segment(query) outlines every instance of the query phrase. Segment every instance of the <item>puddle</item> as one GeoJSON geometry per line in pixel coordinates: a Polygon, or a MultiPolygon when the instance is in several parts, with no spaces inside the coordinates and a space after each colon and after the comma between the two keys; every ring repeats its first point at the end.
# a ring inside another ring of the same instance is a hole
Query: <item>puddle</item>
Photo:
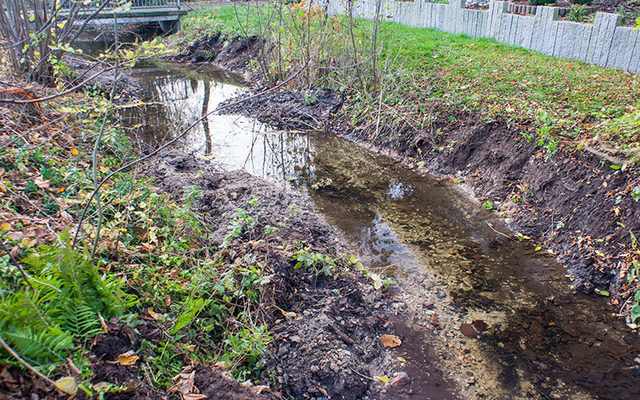
{"type": "MultiPolygon", "coordinates": [[[[184,138],[183,145],[193,153],[230,170],[243,168],[252,174],[307,192],[320,212],[350,240],[364,261],[396,281],[392,294],[399,329],[405,344],[397,349],[396,356],[406,359],[405,371],[410,375],[415,398],[457,398],[442,380],[442,374],[459,383],[461,397],[496,399],[532,398],[583,399],[640,399],[640,371],[633,359],[640,355],[640,339],[616,319],[609,317],[613,311],[604,298],[570,293],[563,268],[550,256],[504,236],[508,231],[494,215],[473,202],[453,183],[414,173],[382,155],[374,154],[346,140],[330,136],[273,131],[248,117],[212,115],[184,138]]],[[[224,101],[243,90],[241,77],[210,66],[167,65],[137,70],[154,105],[130,112],[124,117],[143,125],[142,138],[153,145],[167,140],[224,101]]]]}

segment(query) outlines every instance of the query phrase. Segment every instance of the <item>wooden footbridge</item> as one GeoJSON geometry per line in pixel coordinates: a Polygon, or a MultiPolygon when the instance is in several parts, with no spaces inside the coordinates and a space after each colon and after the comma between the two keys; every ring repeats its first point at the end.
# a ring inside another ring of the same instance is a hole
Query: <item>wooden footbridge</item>
{"type": "Polygon", "coordinates": [[[74,15],[74,23],[78,25],[88,24],[89,25],[104,25],[140,23],[158,23],[164,31],[169,31],[177,28],[180,16],[184,15],[188,12],[181,7],[181,0],[94,0],[85,5],[79,10],[75,10],[74,15]]]}

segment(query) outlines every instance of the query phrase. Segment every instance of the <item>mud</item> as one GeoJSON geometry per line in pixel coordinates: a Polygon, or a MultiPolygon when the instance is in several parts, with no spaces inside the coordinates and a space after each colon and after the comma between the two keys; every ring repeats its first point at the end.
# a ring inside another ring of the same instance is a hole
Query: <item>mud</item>
{"type": "MultiPolygon", "coordinates": [[[[221,33],[199,39],[190,44],[184,53],[172,57],[170,61],[196,63],[209,62],[236,72],[245,73],[254,72],[248,68],[249,61],[255,58],[264,52],[268,50],[265,45],[265,41],[258,36],[229,38],[221,33]]],[[[253,73],[252,76],[254,80],[259,80],[259,74],[253,73]]]]}
{"type": "Polygon", "coordinates": [[[68,86],[73,87],[84,83],[78,90],[96,90],[104,95],[109,96],[112,90],[119,96],[120,100],[129,100],[141,97],[142,89],[138,82],[130,76],[132,71],[128,68],[120,68],[117,75],[114,70],[99,62],[94,62],[72,55],[65,55],[63,60],[66,65],[73,71],[68,78],[68,86]],[[97,74],[93,79],[87,79],[97,74]],[[116,81],[114,88],[114,79],[116,81]]]}
{"type": "Polygon", "coordinates": [[[512,230],[529,237],[536,243],[551,250],[568,269],[573,289],[588,292],[598,289],[610,291],[616,297],[624,294],[624,280],[620,278],[620,272],[628,268],[625,257],[631,243],[630,231],[637,233],[640,229],[640,203],[631,198],[630,191],[640,184],[640,175],[634,166],[625,171],[613,169],[598,157],[584,151],[560,152],[548,158],[541,148],[526,140],[519,129],[502,122],[480,122],[480,116],[470,114],[458,115],[453,123],[443,119],[434,125],[432,132],[416,132],[411,128],[372,137],[368,133],[348,125],[348,116],[340,113],[340,103],[323,99],[339,99],[339,94],[323,90],[318,92],[318,102],[310,105],[303,93],[276,93],[262,99],[249,101],[234,108],[233,112],[254,116],[260,121],[270,123],[281,129],[299,129],[304,116],[313,121],[315,130],[342,135],[383,152],[410,165],[420,161],[424,161],[423,171],[464,182],[480,202],[490,201],[498,213],[505,218],[512,230]]]}
{"type": "MultiPolygon", "coordinates": [[[[403,161],[408,165],[418,161],[424,161],[423,171],[440,176],[444,175],[461,182],[482,202],[490,201],[512,230],[529,237],[536,243],[551,250],[558,260],[567,266],[573,289],[590,293],[595,289],[610,291],[615,304],[627,296],[623,272],[629,268],[626,258],[631,244],[631,232],[640,232],[640,202],[631,198],[630,191],[640,184],[638,168],[633,166],[624,171],[613,169],[598,156],[582,150],[559,151],[549,158],[534,142],[528,142],[523,136],[528,127],[510,126],[502,121],[483,122],[479,114],[455,114],[453,122],[444,117],[435,122],[431,130],[417,132],[411,127],[394,127],[393,131],[375,135],[370,130],[364,131],[350,125],[350,117],[342,111],[343,97],[337,92],[324,89],[306,92],[279,92],[243,103],[225,112],[248,115],[281,129],[310,129],[347,136],[403,161]]],[[[257,37],[228,39],[219,34],[196,41],[177,61],[209,61],[240,72],[247,72],[247,62],[266,49],[264,41],[257,37]]],[[[451,115],[450,110],[442,110],[447,117],[451,115]]]]}
{"type": "MultiPolygon", "coordinates": [[[[620,270],[626,270],[625,257],[631,243],[630,231],[637,233],[640,229],[640,204],[631,197],[630,192],[633,187],[640,185],[640,177],[636,168],[632,167],[625,171],[613,169],[598,157],[584,151],[560,152],[548,158],[541,148],[523,138],[521,130],[501,122],[478,122],[479,117],[475,115],[459,115],[453,123],[441,123],[432,130],[441,134],[424,132],[419,135],[406,131],[393,141],[377,140],[373,142],[376,146],[392,150],[405,157],[423,160],[427,171],[464,179],[466,185],[471,188],[481,202],[491,201],[513,230],[532,238],[535,243],[550,248],[560,261],[567,266],[574,289],[589,292],[598,289],[621,293],[624,283],[619,276],[620,270]]],[[[365,140],[370,138],[359,132],[359,137],[365,140]]]]}
{"type": "MultiPolygon", "coordinates": [[[[337,271],[335,276],[316,275],[313,271],[293,268],[295,264],[282,248],[296,247],[296,241],[304,241],[314,251],[320,251],[333,257],[339,255],[344,248],[341,239],[331,226],[313,210],[309,200],[298,193],[254,177],[243,171],[225,172],[215,169],[211,165],[173,150],[152,163],[153,167],[150,172],[163,189],[180,197],[189,186],[198,185],[202,188],[197,204],[198,211],[206,215],[210,223],[221,228],[212,237],[213,242],[221,242],[234,212],[240,207],[248,210],[257,221],[255,231],[263,231],[266,225],[277,226],[279,222],[288,221],[255,251],[267,252],[274,277],[265,310],[273,333],[272,353],[267,369],[275,373],[275,378],[286,394],[299,399],[329,398],[334,399],[355,399],[370,396],[375,398],[386,389],[385,385],[371,377],[385,375],[393,376],[394,368],[391,358],[378,339],[384,333],[389,333],[391,325],[381,307],[385,302],[382,295],[351,270],[337,271]],[[252,199],[258,199],[258,205],[249,205],[252,199]]],[[[250,241],[249,236],[237,240],[250,241]]]]}
{"type": "MultiPolygon", "coordinates": [[[[345,126],[342,120],[337,118],[344,101],[343,96],[338,92],[326,89],[309,90],[303,93],[285,92],[270,93],[257,98],[251,99],[223,110],[222,114],[241,114],[254,116],[259,121],[283,130],[312,130],[326,132],[336,132],[345,126]]],[[[229,101],[234,103],[239,99],[234,99],[229,101]]]]}

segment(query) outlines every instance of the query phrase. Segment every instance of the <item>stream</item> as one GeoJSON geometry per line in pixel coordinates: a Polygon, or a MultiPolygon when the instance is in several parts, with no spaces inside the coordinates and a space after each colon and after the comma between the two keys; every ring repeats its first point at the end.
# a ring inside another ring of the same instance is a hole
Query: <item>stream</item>
{"type": "MultiPolygon", "coordinates": [[[[349,240],[365,264],[395,281],[390,293],[396,326],[404,342],[392,352],[405,361],[402,367],[411,380],[412,399],[484,398],[489,399],[640,399],[640,363],[633,360],[640,355],[640,337],[611,314],[615,311],[602,296],[572,293],[563,268],[546,250],[509,238],[513,234],[495,214],[482,208],[463,187],[448,180],[420,174],[385,156],[343,138],[312,133],[294,133],[273,130],[248,117],[233,115],[212,115],[183,138],[183,148],[228,170],[241,169],[289,188],[303,191],[312,199],[317,210],[349,240]]],[[[162,143],[225,100],[245,91],[241,77],[211,66],[165,64],[140,68],[135,71],[153,104],[126,116],[142,126],[142,139],[153,145],[162,143]]]]}

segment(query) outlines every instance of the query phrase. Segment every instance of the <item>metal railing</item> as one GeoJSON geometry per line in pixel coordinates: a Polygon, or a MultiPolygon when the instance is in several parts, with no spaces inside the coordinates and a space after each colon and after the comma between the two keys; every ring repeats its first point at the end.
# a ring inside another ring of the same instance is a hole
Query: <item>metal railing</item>
{"type": "MultiPolygon", "coordinates": [[[[84,11],[90,11],[100,9],[103,11],[111,11],[127,3],[131,3],[131,9],[169,8],[174,8],[181,9],[181,0],[130,0],[126,1],[120,0],[94,0],[87,4],[82,4],[80,8],[84,11]]],[[[78,0],[65,1],[65,5],[63,8],[68,9],[72,8],[78,0]]],[[[58,4],[62,1],[61,0],[57,0],[58,4]]]]}

